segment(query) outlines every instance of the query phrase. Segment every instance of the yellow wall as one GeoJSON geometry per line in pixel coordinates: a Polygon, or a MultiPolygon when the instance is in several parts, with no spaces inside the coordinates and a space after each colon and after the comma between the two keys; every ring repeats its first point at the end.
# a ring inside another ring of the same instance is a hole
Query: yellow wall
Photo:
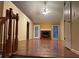
{"type": "Polygon", "coordinates": [[[19,17],[18,30],[18,35],[19,41],[24,40],[26,40],[26,36],[27,26],[26,27],[27,22],[27,20],[30,24],[29,37],[31,40],[32,38],[32,22],[25,14],[20,11],[21,10],[17,8],[13,3],[9,1],[5,1],[4,4],[3,12],[3,16],[5,16],[6,9],[12,8],[14,13],[19,13],[19,17]]]}
{"type": "Polygon", "coordinates": [[[51,31],[51,23],[44,23],[40,24],[40,29],[50,29],[51,31]]]}
{"type": "Polygon", "coordinates": [[[3,8],[3,1],[0,1],[0,17],[2,17],[2,16],[3,12],[2,14],[3,8]]]}

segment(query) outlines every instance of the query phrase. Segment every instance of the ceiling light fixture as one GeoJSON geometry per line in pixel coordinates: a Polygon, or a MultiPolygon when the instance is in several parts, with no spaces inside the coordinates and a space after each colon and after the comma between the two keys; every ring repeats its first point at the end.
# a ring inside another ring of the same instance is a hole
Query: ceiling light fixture
{"type": "Polygon", "coordinates": [[[45,15],[51,12],[47,9],[46,5],[47,3],[45,0],[44,5],[44,7],[41,11],[42,14],[45,15]]]}

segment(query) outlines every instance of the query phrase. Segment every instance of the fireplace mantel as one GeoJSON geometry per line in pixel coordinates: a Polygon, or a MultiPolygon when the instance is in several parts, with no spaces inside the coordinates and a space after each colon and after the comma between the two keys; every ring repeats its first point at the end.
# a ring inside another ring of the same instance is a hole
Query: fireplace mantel
{"type": "Polygon", "coordinates": [[[42,31],[51,31],[51,29],[39,29],[42,31]]]}

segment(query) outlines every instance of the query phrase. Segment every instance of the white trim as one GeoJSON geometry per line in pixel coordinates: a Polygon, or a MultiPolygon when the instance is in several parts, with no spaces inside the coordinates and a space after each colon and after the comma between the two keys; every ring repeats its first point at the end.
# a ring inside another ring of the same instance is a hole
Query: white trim
{"type": "Polygon", "coordinates": [[[40,37],[40,25],[34,25],[34,38],[41,38],[40,37]],[[38,34],[39,32],[38,37],[35,37],[35,26],[38,26],[38,30],[39,28],[38,32],[38,34]]]}
{"type": "Polygon", "coordinates": [[[79,51],[75,50],[76,49],[71,49],[72,52],[78,55],[79,55],[79,51]]]}
{"type": "Polygon", "coordinates": [[[50,29],[39,29],[42,30],[47,30],[45,31],[50,30],[52,29],[50,29]]]}
{"type": "Polygon", "coordinates": [[[68,47],[67,48],[69,49],[74,53],[78,55],[79,55],[79,51],[75,50],[76,49],[72,49],[68,47]]]}
{"type": "Polygon", "coordinates": [[[53,24],[51,27],[51,37],[53,40],[53,33],[52,28],[53,30],[53,24]]]}
{"type": "Polygon", "coordinates": [[[71,47],[69,46],[69,42],[67,42],[64,40],[65,47],[66,47],[71,50],[71,47]]]}
{"type": "Polygon", "coordinates": [[[52,32],[53,26],[58,26],[58,40],[59,38],[59,34],[60,36],[59,32],[60,28],[59,30],[59,25],[52,25],[51,30],[51,35],[52,39],[54,39],[53,36],[53,30],[52,32]]]}

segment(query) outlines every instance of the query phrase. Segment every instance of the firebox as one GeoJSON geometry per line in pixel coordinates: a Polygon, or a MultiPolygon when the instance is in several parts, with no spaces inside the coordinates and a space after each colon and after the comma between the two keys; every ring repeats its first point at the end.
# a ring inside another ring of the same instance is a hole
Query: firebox
{"type": "Polygon", "coordinates": [[[41,31],[41,40],[42,38],[46,38],[50,39],[51,37],[51,31],[43,31],[45,30],[41,31]]]}

